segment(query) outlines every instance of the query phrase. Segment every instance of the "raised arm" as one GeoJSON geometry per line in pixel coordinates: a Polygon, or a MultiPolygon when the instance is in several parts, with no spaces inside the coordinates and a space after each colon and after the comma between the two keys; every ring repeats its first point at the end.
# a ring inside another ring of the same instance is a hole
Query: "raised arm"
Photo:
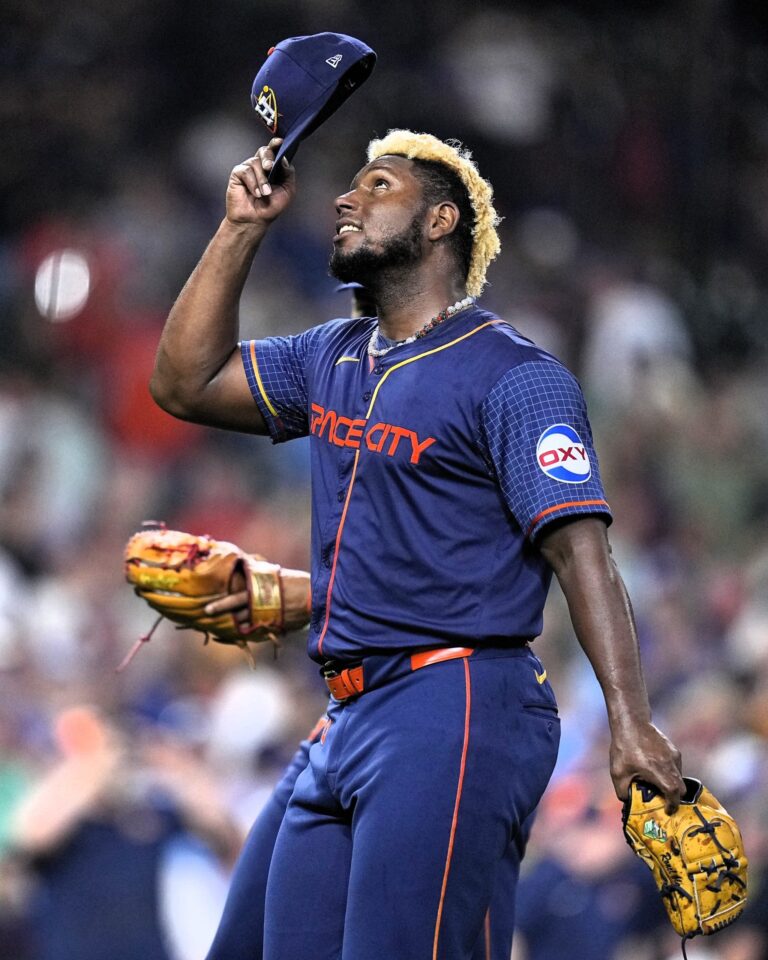
{"type": "Polygon", "coordinates": [[[670,809],[677,806],[684,791],[680,768],[680,751],[651,723],[651,712],[641,666],[633,614],[625,587],[611,554],[604,523],[600,519],[585,517],[556,527],[542,535],[540,550],[552,567],[564,592],[577,638],[588,657],[603,691],[611,733],[610,770],[617,796],[624,799],[633,778],[638,777],[655,784],[664,795],[670,809]]]}
{"type": "Polygon", "coordinates": [[[254,256],[270,225],[289,205],[295,193],[295,173],[286,162],[283,180],[271,186],[266,179],[282,140],[275,138],[252,157],[234,168],[229,179],[226,196],[226,215],[204,254],[180,294],[167,319],[160,342],[150,389],[157,404],[175,417],[203,424],[259,434],[267,432],[266,425],[252,397],[237,347],[239,336],[239,302],[254,256]]]}

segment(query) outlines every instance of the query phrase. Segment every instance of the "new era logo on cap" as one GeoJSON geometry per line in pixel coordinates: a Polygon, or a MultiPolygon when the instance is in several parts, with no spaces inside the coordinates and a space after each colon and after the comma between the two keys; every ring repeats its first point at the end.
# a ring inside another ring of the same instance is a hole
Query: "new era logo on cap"
{"type": "Polygon", "coordinates": [[[301,141],[323,123],[370,75],[376,60],[376,53],[363,42],[347,35],[332,32],[285,39],[271,49],[252,86],[251,101],[255,111],[270,133],[283,139],[269,178],[280,171],[282,158],[292,159],[301,141]]]}

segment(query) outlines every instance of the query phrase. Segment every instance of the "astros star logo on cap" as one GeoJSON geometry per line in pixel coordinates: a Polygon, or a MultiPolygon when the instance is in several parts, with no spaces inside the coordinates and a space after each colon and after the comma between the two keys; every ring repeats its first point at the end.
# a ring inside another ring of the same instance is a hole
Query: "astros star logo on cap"
{"type": "Polygon", "coordinates": [[[271,132],[275,133],[278,126],[278,116],[276,98],[275,93],[269,86],[265,85],[259,94],[254,104],[254,108],[256,112],[271,132]]]}

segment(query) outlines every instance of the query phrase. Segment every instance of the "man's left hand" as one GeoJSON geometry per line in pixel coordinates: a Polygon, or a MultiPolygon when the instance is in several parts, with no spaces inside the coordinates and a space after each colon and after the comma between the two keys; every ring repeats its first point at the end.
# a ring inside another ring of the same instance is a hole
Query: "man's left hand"
{"type": "Polygon", "coordinates": [[[610,751],[610,772],[618,799],[625,800],[632,780],[638,778],[649,782],[656,786],[665,798],[667,812],[672,813],[676,810],[685,791],[681,770],[681,755],[676,746],[653,723],[627,724],[626,728],[613,733],[610,751]]]}

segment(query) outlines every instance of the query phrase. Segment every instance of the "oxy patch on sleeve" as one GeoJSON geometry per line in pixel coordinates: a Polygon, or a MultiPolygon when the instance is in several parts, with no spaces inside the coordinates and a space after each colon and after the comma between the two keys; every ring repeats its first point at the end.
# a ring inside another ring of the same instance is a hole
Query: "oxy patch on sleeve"
{"type": "Polygon", "coordinates": [[[559,423],[546,429],[539,438],[536,449],[536,457],[539,468],[548,477],[560,482],[573,484],[586,482],[591,477],[592,469],[588,452],[578,432],[569,424],[559,423]]]}

